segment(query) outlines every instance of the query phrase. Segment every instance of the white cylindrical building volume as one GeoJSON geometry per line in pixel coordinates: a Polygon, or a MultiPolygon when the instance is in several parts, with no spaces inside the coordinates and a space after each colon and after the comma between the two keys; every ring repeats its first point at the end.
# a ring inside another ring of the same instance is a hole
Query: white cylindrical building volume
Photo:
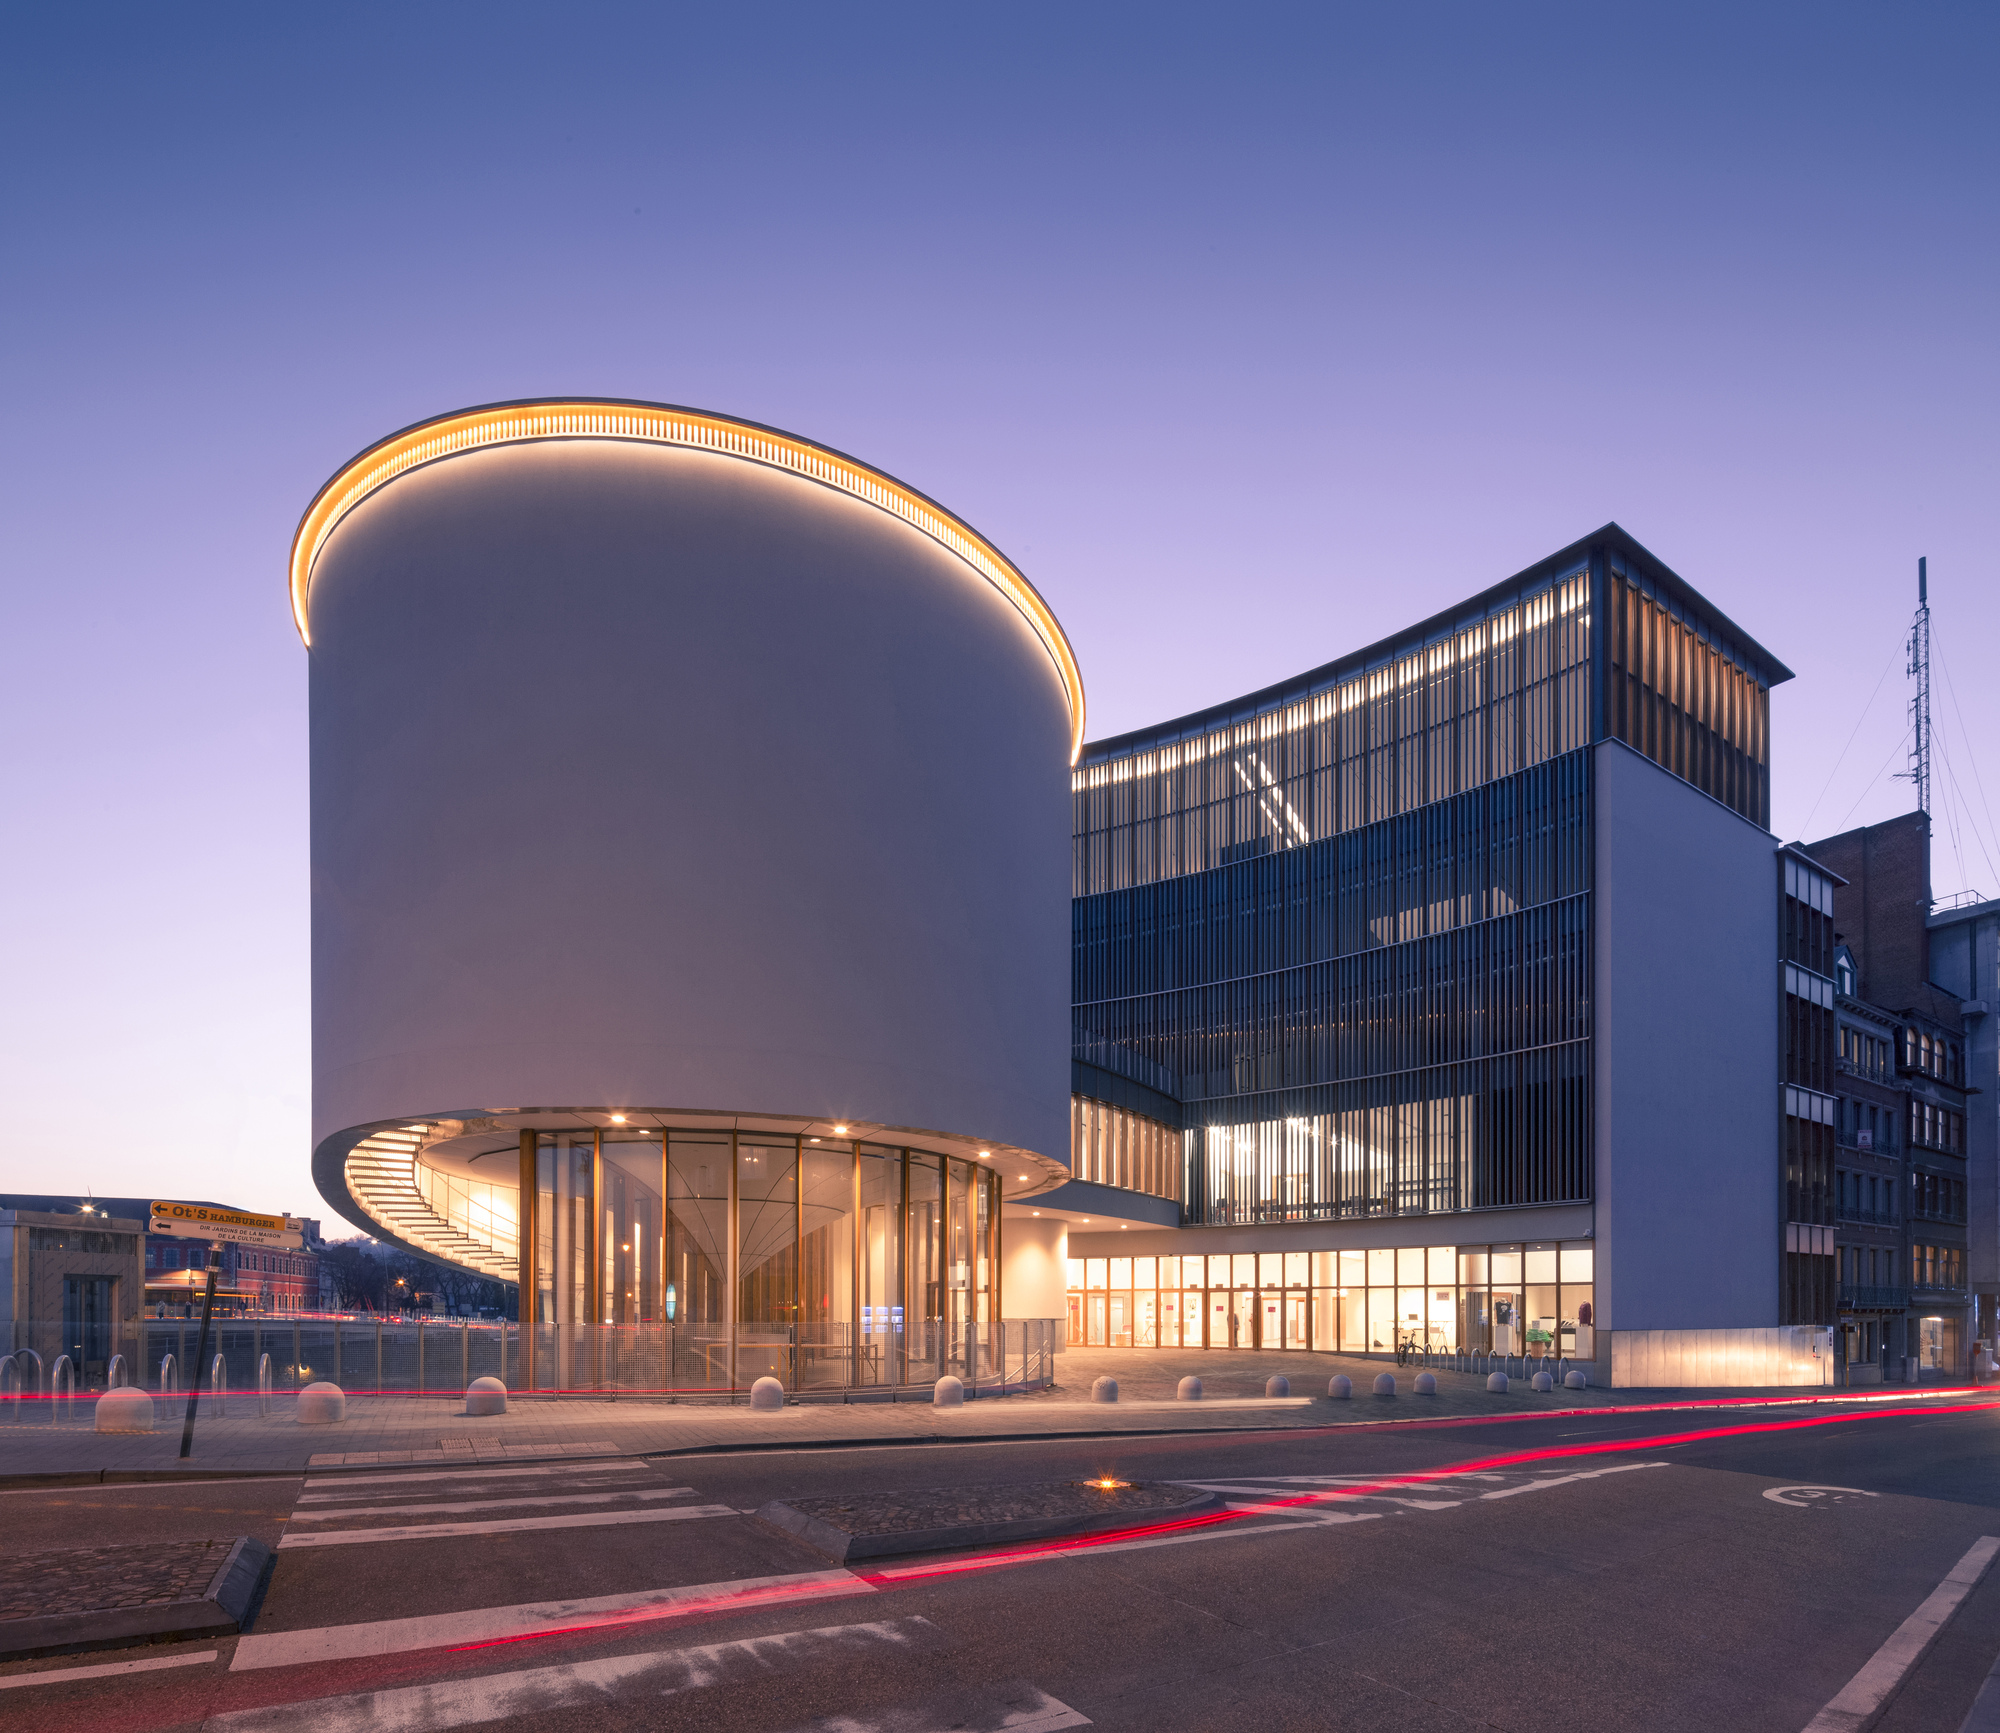
{"type": "Polygon", "coordinates": [[[670,1326],[668,1379],[741,1386],[767,1371],[791,1384],[921,1380],[959,1351],[953,1329],[999,1314],[999,1204],[1067,1177],[1070,765],[1081,731],[1081,683],[1062,629],[1023,577],[977,533],[904,486],[824,447],[726,418],[651,405],[563,401],[467,411],[394,435],[343,467],[306,512],[293,553],[292,602],[311,656],[314,1176],[333,1205],[371,1233],[521,1284],[521,1317],[538,1325],[536,1384],[659,1382],[574,1364],[584,1325],[670,1326]]]}

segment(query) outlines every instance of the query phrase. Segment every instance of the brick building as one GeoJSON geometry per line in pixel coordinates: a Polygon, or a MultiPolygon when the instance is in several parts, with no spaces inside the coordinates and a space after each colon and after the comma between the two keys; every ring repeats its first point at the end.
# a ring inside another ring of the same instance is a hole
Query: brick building
{"type": "Polygon", "coordinates": [[[1968,994],[1933,978],[1952,949],[1933,944],[1929,817],[1915,812],[1808,845],[1810,856],[1840,877],[1834,895],[1838,1118],[1834,1176],[1841,1345],[1851,1367],[1901,1375],[1906,1358],[1918,1358],[1927,1372],[1964,1372],[1974,1335],[1991,1332],[1991,1304],[1983,1332],[1973,1311],[1971,1203],[1977,1184],[1968,1138],[1968,1106],[1982,1098],[1968,1067],[1968,994]]]}

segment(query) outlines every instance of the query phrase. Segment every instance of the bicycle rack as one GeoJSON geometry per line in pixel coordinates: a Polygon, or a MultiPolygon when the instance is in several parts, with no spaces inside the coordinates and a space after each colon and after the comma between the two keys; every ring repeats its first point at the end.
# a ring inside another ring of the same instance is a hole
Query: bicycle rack
{"type": "Polygon", "coordinates": [[[269,1354],[265,1353],[260,1358],[258,1370],[258,1384],[259,1418],[268,1419],[270,1415],[272,1391],[272,1368],[269,1354]]]}
{"type": "Polygon", "coordinates": [[[210,1371],[211,1414],[216,1417],[224,1417],[226,1413],[226,1398],[227,1374],[224,1356],[218,1352],[213,1359],[210,1371]]]}
{"type": "Polygon", "coordinates": [[[16,1420],[20,1420],[22,1403],[30,1395],[40,1397],[42,1381],[42,1362],[40,1356],[31,1349],[23,1348],[0,1360],[0,1394],[5,1394],[4,1383],[6,1374],[11,1372],[13,1380],[13,1404],[16,1420]]]}
{"type": "Polygon", "coordinates": [[[159,1368],[159,1389],[163,1395],[175,1393],[177,1389],[177,1369],[175,1356],[170,1352],[162,1357],[159,1368]]]}
{"type": "Polygon", "coordinates": [[[125,1357],[121,1354],[114,1354],[110,1360],[107,1370],[107,1389],[119,1388],[127,1381],[128,1375],[125,1357]]]}
{"type": "Polygon", "coordinates": [[[65,1353],[57,1358],[51,1373],[51,1425],[72,1420],[74,1416],[76,1385],[75,1367],[69,1356],[65,1353]]]}

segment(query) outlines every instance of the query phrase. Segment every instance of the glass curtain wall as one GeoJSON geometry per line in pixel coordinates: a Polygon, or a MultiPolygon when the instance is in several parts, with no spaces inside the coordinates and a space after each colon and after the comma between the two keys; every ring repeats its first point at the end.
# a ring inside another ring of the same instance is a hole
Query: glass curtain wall
{"type": "Polygon", "coordinates": [[[1769,823],[1769,691],[1703,624],[1659,594],[1641,576],[1614,560],[1610,574],[1606,731],[1763,827],[1769,823]]]}
{"type": "Polygon", "coordinates": [[[1073,907],[1073,1039],[1075,1056],[1175,1093],[1187,1106],[1183,1220],[1211,1225],[1415,1213],[1578,1200],[1590,1195],[1591,762],[1579,751],[1430,808],[1277,857],[1076,901],[1073,907]]]}
{"type": "Polygon", "coordinates": [[[1423,1348],[1594,1360],[1594,1251],[1589,1243],[1540,1242],[1530,1244],[1414,1247],[1169,1257],[1090,1257],[1069,1259],[1069,1341],[1085,1346],[1317,1351],[1389,1355],[1423,1348]]]}
{"type": "Polygon", "coordinates": [[[622,1129],[541,1133],[537,1137],[532,1388],[730,1391],[772,1375],[790,1389],[931,1381],[946,1371],[975,1374],[976,1325],[999,1320],[999,1176],[983,1165],[927,1153],[818,1139],[622,1129]]]}
{"type": "Polygon", "coordinates": [[[1580,570],[1493,607],[1484,617],[1405,649],[1374,668],[1334,676],[1246,721],[1215,725],[1185,736],[1161,737],[1073,773],[1073,895],[1081,897],[1209,870],[1239,860],[1290,850],[1440,801],[1585,745],[1591,736],[1589,574],[1580,570]]]}

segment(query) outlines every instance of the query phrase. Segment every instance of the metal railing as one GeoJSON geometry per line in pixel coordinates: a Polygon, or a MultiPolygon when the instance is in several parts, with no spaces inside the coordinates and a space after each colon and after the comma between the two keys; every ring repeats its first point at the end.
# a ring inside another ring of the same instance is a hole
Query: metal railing
{"type": "MultiPolygon", "coordinates": [[[[942,1375],[958,1376],[971,1397],[1053,1385],[1063,1326],[1061,1320],[923,1321],[892,1331],[873,1322],[805,1326],[745,1324],[529,1325],[493,1320],[401,1320],[364,1318],[218,1319],[211,1324],[205,1364],[194,1365],[201,1328],[197,1319],[144,1319],[120,1327],[120,1350],[91,1365],[61,1354],[60,1405],[52,1403],[48,1363],[31,1347],[0,1355],[0,1412],[13,1420],[65,1413],[95,1392],[133,1382],[134,1368],[151,1365],[161,1397],[201,1390],[203,1416],[226,1414],[228,1393],[257,1393],[259,1416],[288,1414],[286,1399],[313,1382],[329,1380],[350,1393],[458,1397],[478,1376],[498,1377],[512,1392],[530,1392],[525,1371],[532,1351],[536,1392],[666,1397],[675,1400],[735,1400],[760,1376],[776,1375],[790,1394],[840,1400],[846,1395],[925,1392],[942,1375]]],[[[29,1323],[16,1336],[60,1343],[60,1329],[29,1323]]]]}
{"type": "Polygon", "coordinates": [[[1900,1286],[1841,1284],[1838,1290],[1838,1305],[1843,1308],[1901,1310],[1909,1304],[1910,1289],[1900,1286]]]}

